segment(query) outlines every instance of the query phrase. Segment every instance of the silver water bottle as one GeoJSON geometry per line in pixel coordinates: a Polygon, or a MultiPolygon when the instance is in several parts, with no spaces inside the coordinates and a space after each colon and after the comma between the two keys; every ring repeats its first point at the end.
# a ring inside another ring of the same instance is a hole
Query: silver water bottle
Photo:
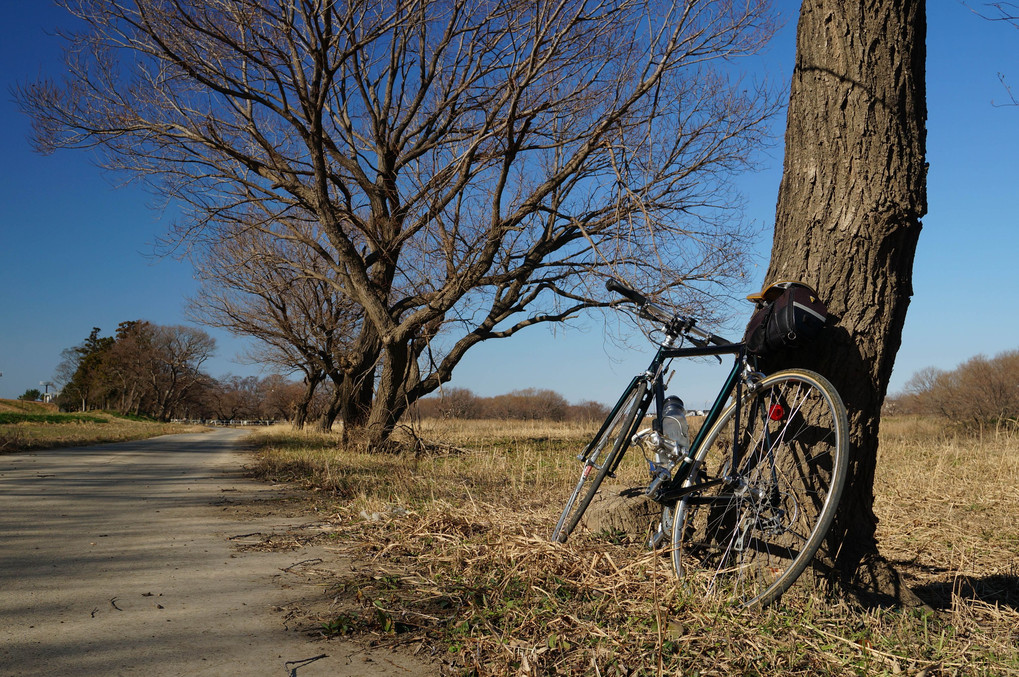
{"type": "Polygon", "coordinates": [[[662,431],[663,435],[675,444],[674,458],[670,459],[673,463],[686,456],[690,445],[688,422],[686,418],[686,412],[683,401],[678,396],[669,396],[665,401],[663,406],[662,431]]]}

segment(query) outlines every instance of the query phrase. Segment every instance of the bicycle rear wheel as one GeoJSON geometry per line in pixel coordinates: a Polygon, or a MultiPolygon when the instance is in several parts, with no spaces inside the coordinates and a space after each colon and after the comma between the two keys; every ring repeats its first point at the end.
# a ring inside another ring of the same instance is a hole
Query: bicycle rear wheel
{"type": "Polygon", "coordinates": [[[576,527],[606,475],[612,472],[628,446],[635,427],[635,421],[642,417],[648,403],[644,402],[647,386],[646,382],[635,380],[621,398],[581,457],[583,465],[580,478],[573,492],[569,498],[553,531],[551,540],[563,543],[576,527]]]}
{"type": "Polygon", "coordinates": [[[676,503],[672,537],[672,556],[675,573],[702,586],[706,595],[726,598],[747,606],[765,606],[775,601],[794,583],[815,554],[832,524],[848,470],[848,425],[845,407],[833,386],[819,374],[805,370],[786,370],[763,379],[739,404],[739,467],[733,467],[733,420],[738,407],[730,405],[694,454],[695,463],[684,488],[710,482],[705,488],[685,496],[676,503]]]}

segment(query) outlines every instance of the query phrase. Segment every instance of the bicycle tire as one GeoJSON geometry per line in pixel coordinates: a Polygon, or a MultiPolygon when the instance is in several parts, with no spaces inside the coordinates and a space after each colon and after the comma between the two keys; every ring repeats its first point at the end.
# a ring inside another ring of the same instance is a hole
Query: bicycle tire
{"type": "Polygon", "coordinates": [[[776,601],[800,576],[818,550],[833,521],[848,472],[848,422],[844,404],[831,383],[815,372],[790,368],[761,380],[740,402],[741,466],[732,473],[733,418],[738,407],[731,403],[695,452],[692,469],[682,486],[716,482],[711,486],[680,498],[675,505],[672,538],[672,564],[679,579],[699,580],[706,596],[725,597],[744,606],[763,607],[776,601]]]}
{"type": "Polygon", "coordinates": [[[583,454],[581,475],[557,522],[552,534],[551,541],[563,543],[576,527],[607,474],[611,472],[629,445],[636,417],[650,404],[644,401],[648,385],[643,381],[635,381],[623,395],[583,454]]]}

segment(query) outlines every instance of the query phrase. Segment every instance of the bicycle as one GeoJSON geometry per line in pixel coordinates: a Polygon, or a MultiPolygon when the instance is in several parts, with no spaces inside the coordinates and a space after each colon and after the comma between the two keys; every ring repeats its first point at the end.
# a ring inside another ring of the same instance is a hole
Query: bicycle
{"type": "Polygon", "coordinates": [[[640,316],[660,323],[664,336],[647,370],[633,377],[595,436],[577,457],[582,463],[581,476],[553,531],[552,541],[563,542],[575,529],[605,477],[612,477],[630,446],[641,447],[649,464],[650,480],[644,494],[663,506],[662,518],[648,545],[656,548],[668,537],[673,568],[680,578],[702,571],[707,595],[723,596],[746,606],[766,606],[779,598],[808,566],[832,524],[848,470],[848,424],[845,406],[834,387],[821,375],[805,369],[788,369],[766,376],[755,369],[755,359],[741,342],[732,342],[696,327],[696,318],[674,314],[649,301],[644,295],[610,278],[605,286],[638,306],[640,316]],[[666,383],[664,377],[673,358],[734,355],[734,364],[689,448],[663,434],[666,383]],[[655,407],[649,427],[642,427],[652,403],[655,407]]]}

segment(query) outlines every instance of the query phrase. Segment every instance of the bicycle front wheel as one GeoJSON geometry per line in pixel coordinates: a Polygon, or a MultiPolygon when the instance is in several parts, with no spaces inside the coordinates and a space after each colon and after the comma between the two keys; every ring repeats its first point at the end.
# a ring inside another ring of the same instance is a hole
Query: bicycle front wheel
{"type": "Polygon", "coordinates": [[[643,400],[648,387],[645,381],[634,381],[615,406],[596,436],[581,455],[582,467],[580,479],[568,500],[552,534],[552,541],[563,543],[576,527],[606,475],[613,471],[628,446],[635,427],[635,421],[641,418],[647,405],[643,400]]]}
{"type": "Polygon", "coordinates": [[[819,374],[805,370],[786,370],[763,379],[740,403],[730,405],[694,453],[694,465],[683,487],[705,486],[676,502],[672,536],[672,560],[677,575],[700,585],[705,595],[725,598],[747,606],[765,606],[775,601],[794,583],[815,554],[832,524],[848,470],[848,425],[845,407],[833,386],[819,374]],[[734,419],[739,412],[738,454],[734,456],[734,419]]]}

